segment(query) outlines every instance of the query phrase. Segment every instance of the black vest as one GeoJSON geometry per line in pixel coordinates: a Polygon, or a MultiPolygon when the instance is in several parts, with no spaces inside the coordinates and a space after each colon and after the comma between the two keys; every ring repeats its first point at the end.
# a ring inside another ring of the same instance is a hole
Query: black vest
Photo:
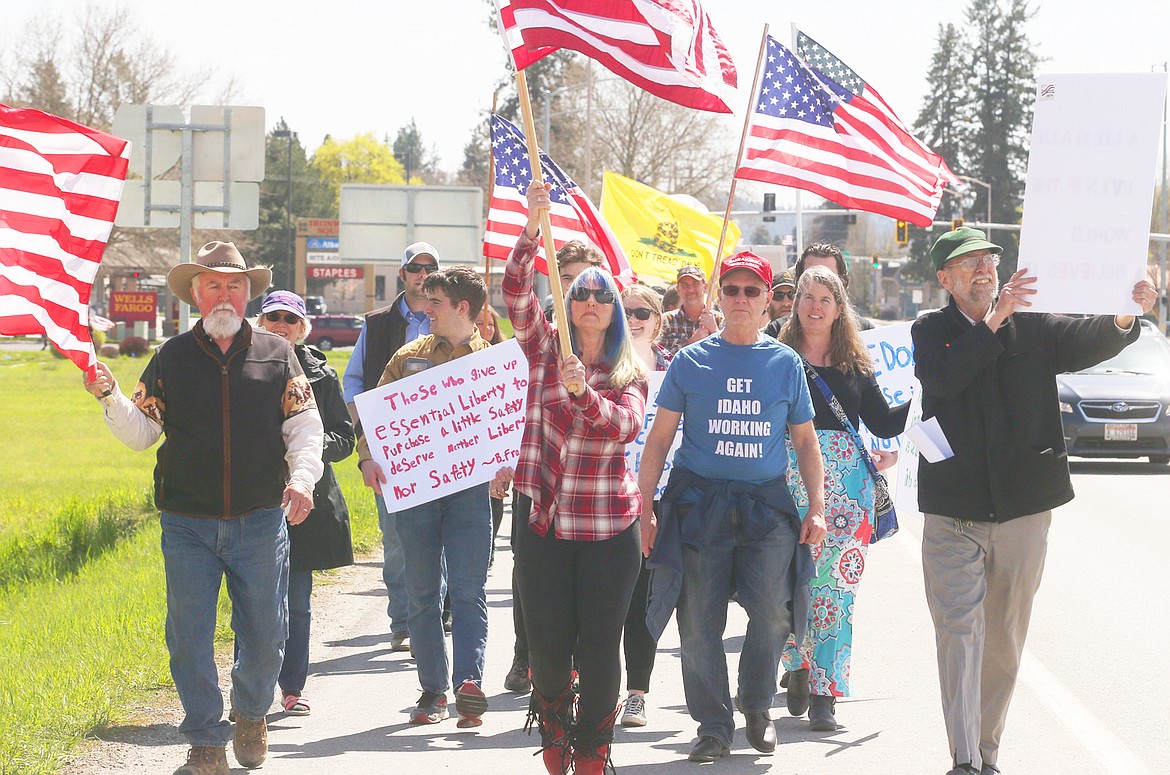
{"type": "Polygon", "coordinates": [[[158,449],[155,473],[155,502],[158,509],[187,515],[222,518],[239,517],[257,509],[279,506],[287,479],[286,450],[281,430],[284,419],[283,401],[290,379],[302,371],[285,339],[244,326],[226,355],[203,333],[201,322],[193,331],[175,337],[159,347],[143,377],[149,395],[160,395],[165,404],[164,427],[165,439],[158,449]]]}

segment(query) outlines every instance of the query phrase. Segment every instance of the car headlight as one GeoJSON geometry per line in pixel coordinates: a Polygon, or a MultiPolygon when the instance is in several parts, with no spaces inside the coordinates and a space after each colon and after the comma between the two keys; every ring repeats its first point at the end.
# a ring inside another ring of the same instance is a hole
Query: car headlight
{"type": "Polygon", "coordinates": [[[1061,413],[1072,413],[1073,409],[1071,404],[1066,402],[1059,402],[1059,409],[1061,413]]]}

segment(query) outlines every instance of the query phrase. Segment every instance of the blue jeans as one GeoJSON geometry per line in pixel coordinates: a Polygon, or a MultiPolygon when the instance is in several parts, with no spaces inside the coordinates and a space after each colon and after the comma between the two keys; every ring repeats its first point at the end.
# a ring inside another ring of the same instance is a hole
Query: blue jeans
{"type": "Polygon", "coordinates": [[[405,574],[405,562],[402,547],[395,526],[395,512],[388,512],[383,496],[375,494],[375,497],[383,543],[383,579],[388,595],[387,614],[390,620],[390,629],[392,634],[407,633],[408,607],[405,574]]]}
{"type": "Polygon", "coordinates": [[[406,584],[409,602],[409,630],[422,690],[442,693],[468,679],[481,684],[487,635],[486,580],[492,529],[488,484],[485,483],[397,513],[396,526],[406,560],[406,584]],[[453,673],[447,653],[442,622],[444,554],[447,561],[447,590],[450,594],[453,624],[452,633],[453,673]]]}
{"type": "Polygon", "coordinates": [[[300,695],[303,691],[307,678],[309,663],[309,643],[312,613],[311,608],[311,595],[313,587],[313,571],[290,571],[288,583],[288,636],[285,646],[283,663],[278,678],[278,684],[284,694],[300,695]]]}
{"type": "Polygon", "coordinates": [[[749,713],[769,709],[777,689],[778,664],[793,622],[789,604],[793,587],[792,568],[798,537],[792,524],[785,521],[760,540],[749,542],[739,536],[737,511],[733,507],[724,516],[711,543],[700,552],[684,545],[682,589],[676,615],[680,633],[682,679],[688,710],[699,726],[698,736],[711,736],[730,747],[735,727],[723,638],[732,590],[749,617],[739,661],[738,696],[742,710],[749,713]]]}
{"type": "Polygon", "coordinates": [[[167,581],[166,643],[169,651],[171,673],[186,714],[179,728],[193,746],[225,746],[231,738],[231,727],[224,717],[215,659],[214,635],[220,586],[225,575],[232,606],[232,627],[240,651],[232,669],[231,703],[240,717],[250,720],[262,720],[270,709],[287,633],[288,535],[282,508],[260,509],[237,519],[201,518],[161,512],[161,545],[167,581]]]}

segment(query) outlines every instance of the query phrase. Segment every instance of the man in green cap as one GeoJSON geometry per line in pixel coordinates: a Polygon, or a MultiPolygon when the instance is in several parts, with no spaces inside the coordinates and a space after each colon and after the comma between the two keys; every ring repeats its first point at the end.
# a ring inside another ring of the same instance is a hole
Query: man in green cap
{"type": "MultiPolygon", "coordinates": [[[[930,251],[939,282],[952,295],[947,307],[924,315],[914,323],[915,372],[922,385],[923,419],[936,418],[953,451],[953,456],[935,463],[919,460],[919,507],[925,516],[922,551],[927,601],[934,621],[944,718],[954,761],[948,775],[997,775],[1000,740],[1016,680],[1034,596],[1042,575],[1052,509],[1073,499],[1055,381],[1057,373],[1084,369],[1113,356],[1139,337],[1134,316],[1100,316],[1083,319],[1027,311],[1036,278],[1019,269],[1000,289],[996,270],[1002,250],[977,229],[963,227],[942,235],[930,251]]],[[[1153,307],[1157,290],[1144,280],[1134,287],[1133,299],[1145,313],[1153,307]]]]}

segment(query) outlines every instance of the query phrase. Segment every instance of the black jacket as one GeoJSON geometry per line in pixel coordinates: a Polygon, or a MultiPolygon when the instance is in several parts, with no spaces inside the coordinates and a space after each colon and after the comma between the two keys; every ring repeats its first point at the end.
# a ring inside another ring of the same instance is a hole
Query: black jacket
{"type": "Polygon", "coordinates": [[[356,440],[355,433],[335,370],[327,365],[325,356],[318,350],[302,344],[295,347],[296,356],[312,388],[325,430],[323,452],[324,472],[314,489],[314,508],[305,521],[289,527],[290,545],[290,570],[303,571],[333,568],[352,564],[354,562],[348,509],[331,464],[342,461],[353,452],[356,440]]]}
{"type": "Polygon", "coordinates": [[[999,522],[1056,508],[1073,498],[1055,380],[1055,374],[1083,369],[1114,356],[1140,335],[1136,323],[1128,334],[1118,330],[1111,315],[1080,319],[1041,313],[1015,313],[995,334],[981,321],[972,326],[953,299],[947,307],[920,317],[912,326],[916,375],[922,384],[923,420],[936,416],[955,456],[935,464],[919,460],[919,507],[922,512],[966,520],[999,522]]]}
{"type": "Polygon", "coordinates": [[[390,305],[370,312],[365,316],[364,341],[365,354],[363,361],[363,391],[368,391],[376,387],[389,360],[405,342],[409,322],[400,314],[400,306],[405,295],[404,291],[398,295],[390,305]]]}

